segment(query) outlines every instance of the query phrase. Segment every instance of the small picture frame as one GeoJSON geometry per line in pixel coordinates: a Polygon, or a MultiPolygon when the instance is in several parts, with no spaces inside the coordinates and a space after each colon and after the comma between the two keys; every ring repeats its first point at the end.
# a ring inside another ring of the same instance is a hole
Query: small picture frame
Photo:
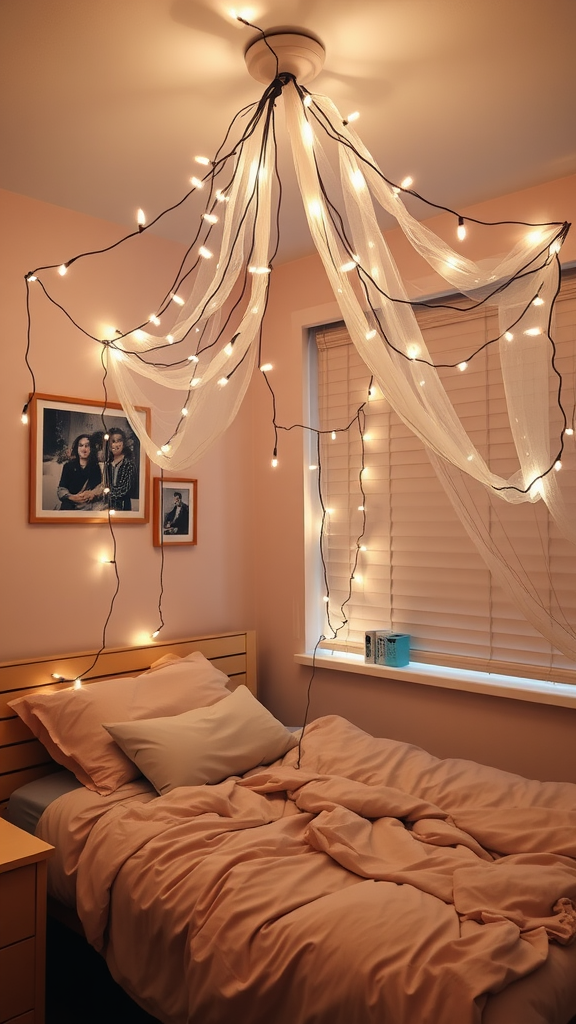
{"type": "MultiPolygon", "coordinates": [[[[109,514],[113,515],[114,522],[144,523],[149,521],[149,463],[138,437],[120,405],[116,403],[100,403],[84,399],[35,394],[29,402],[30,432],[29,523],[107,523],[109,514]]],[[[139,407],[137,413],[145,430],[149,432],[150,411],[139,407]]]]}
{"type": "Polygon", "coordinates": [[[197,480],[165,476],[154,478],[153,527],[153,543],[155,547],[197,545],[197,480]]]}

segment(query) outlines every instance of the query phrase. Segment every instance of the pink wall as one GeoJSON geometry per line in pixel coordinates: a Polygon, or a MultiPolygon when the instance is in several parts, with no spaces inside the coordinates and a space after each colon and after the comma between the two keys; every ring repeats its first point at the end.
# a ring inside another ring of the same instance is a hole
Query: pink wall
{"type": "MultiPolygon", "coordinates": [[[[568,709],[358,676],[322,669],[317,671],[311,690],[311,718],[328,713],[343,714],[370,731],[423,745],[439,756],[463,756],[485,761],[505,769],[540,778],[576,779],[576,712],[568,709]]],[[[260,675],[265,702],[284,721],[298,723],[303,719],[310,669],[294,663],[293,655],[304,649],[305,609],[303,434],[299,429],[280,436],[278,469],[270,469],[272,438],[270,401],[261,381],[255,380],[251,394],[254,419],[254,451],[257,501],[254,514],[256,561],[256,612],[261,666],[260,675]]],[[[339,316],[319,260],[316,256],[278,267],[272,275],[271,298],[264,336],[264,358],[275,364],[270,376],[277,392],[278,422],[287,425],[308,420],[303,408],[304,328],[339,316]]],[[[482,204],[469,211],[471,215],[487,220],[514,219],[539,222],[576,219],[576,176],[482,204]]],[[[441,285],[410,252],[397,231],[388,235],[404,276],[414,294],[435,293],[441,285]]],[[[486,244],[487,232],[476,229],[469,234],[467,253],[476,259],[500,254],[513,246],[508,229],[491,236],[491,248],[486,244]]],[[[576,229],[565,244],[561,258],[566,262],[576,260],[576,229]]],[[[429,222],[435,230],[455,233],[454,218],[446,217],[429,222]]]]}
{"type": "MultiPolygon", "coordinates": [[[[303,472],[303,435],[301,430],[280,433],[279,468],[271,469],[273,437],[270,395],[260,374],[256,374],[240,415],[220,443],[189,473],[199,481],[199,546],[166,553],[164,613],[167,639],[218,629],[258,628],[261,691],[266,704],[285,721],[297,724],[302,720],[310,671],[292,660],[305,647],[303,472]]],[[[98,647],[112,586],[109,568],[98,563],[105,527],[27,523],[28,433],[19,418],[31,384],[23,359],[26,327],[24,273],[37,265],[60,262],[81,251],[109,243],[124,233],[120,227],[9,193],[0,193],[2,208],[3,355],[2,400],[4,502],[2,538],[3,598],[0,643],[0,660],[98,647]]],[[[534,777],[576,779],[575,711],[318,670],[312,689],[311,715],[342,713],[369,730],[421,744],[437,754],[471,757],[534,777]]],[[[271,376],[277,395],[278,424],[306,423],[303,327],[338,317],[338,311],[316,256],[277,267],[272,276],[270,306],[264,333],[263,358],[275,364],[271,376]]],[[[31,357],[41,393],[98,399],[102,390],[98,357],[56,311],[36,299],[31,357]]],[[[160,278],[180,258],[179,246],[147,235],[129,278],[118,277],[118,265],[97,266],[79,287],[77,312],[94,327],[101,310],[115,324],[128,303],[130,316],[147,315],[160,278]]],[[[150,524],[117,527],[121,591],[108,632],[108,646],[118,646],[147,636],[157,623],[159,552],[152,547],[150,524]]],[[[576,214],[576,182],[574,177],[476,207],[473,214],[491,219],[571,220],[576,214]]],[[[396,235],[392,241],[404,273],[417,291],[436,289],[429,276],[411,261],[396,235]]],[[[571,237],[564,248],[563,260],[576,260],[576,238],[571,237]]]]}
{"type": "MultiPolygon", "coordinates": [[[[0,660],[20,659],[30,655],[98,648],[114,584],[112,567],[100,564],[97,557],[108,547],[105,525],[28,524],[28,430],[19,419],[32,384],[24,362],[26,327],[24,274],[34,267],[63,261],[80,252],[109,244],[127,232],[124,228],[7,192],[0,193],[2,226],[3,362],[1,404],[4,496],[1,534],[3,593],[0,645],[0,660]]],[[[164,639],[253,625],[251,612],[247,504],[237,497],[250,491],[250,417],[246,408],[221,442],[187,476],[198,478],[198,546],[165,551],[164,639]]],[[[133,317],[146,318],[181,258],[180,246],[152,236],[142,236],[134,248],[134,264],[128,272],[115,257],[91,262],[88,274],[76,263],[72,290],[67,291],[72,274],[54,281],[55,294],[72,294],[71,309],[88,329],[97,328],[101,318],[115,325],[133,317]]],[[[102,374],[97,346],[77,332],[38,292],[32,292],[33,326],[31,358],[39,393],[99,400],[102,395],[102,374]]],[[[146,640],[158,622],[160,552],[152,546],[151,524],[122,525],[116,529],[121,587],[108,630],[108,647],[146,640]]]]}

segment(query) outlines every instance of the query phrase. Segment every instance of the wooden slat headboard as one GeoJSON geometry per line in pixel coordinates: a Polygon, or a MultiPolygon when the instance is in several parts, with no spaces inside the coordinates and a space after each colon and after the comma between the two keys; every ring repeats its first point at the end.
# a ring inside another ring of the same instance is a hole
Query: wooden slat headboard
{"type": "Polygon", "coordinates": [[[70,680],[82,676],[83,685],[103,678],[139,674],[164,655],[173,654],[182,657],[194,651],[199,651],[230,678],[231,690],[241,683],[248,686],[252,693],[257,694],[255,636],[254,631],[238,631],[170,641],[160,641],[152,645],[107,650],[99,656],[96,664],[87,676],[81,675],[94,660],[96,651],[0,663],[0,814],[12,792],[21,785],[54,771],[55,765],[45,749],[32,735],[27,727],[8,705],[8,701],[35,690],[48,692],[70,686],[70,680]],[[67,681],[59,684],[52,675],[57,674],[67,681]]]}

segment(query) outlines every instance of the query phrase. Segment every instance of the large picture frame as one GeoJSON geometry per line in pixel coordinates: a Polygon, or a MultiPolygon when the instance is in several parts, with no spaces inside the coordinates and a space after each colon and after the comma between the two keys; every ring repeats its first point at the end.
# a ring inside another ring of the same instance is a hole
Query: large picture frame
{"type": "Polygon", "coordinates": [[[154,478],[153,543],[155,547],[197,545],[197,480],[165,476],[154,478]]]}
{"type": "MultiPolygon", "coordinates": [[[[107,523],[109,512],[115,522],[144,523],[149,522],[149,463],[139,439],[120,405],[51,395],[35,394],[30,399],[30,468],[29,523],[107,523]]],[[[137,412],[143,427],[149,432],[150,410],[138,407],[137,412]]]]}

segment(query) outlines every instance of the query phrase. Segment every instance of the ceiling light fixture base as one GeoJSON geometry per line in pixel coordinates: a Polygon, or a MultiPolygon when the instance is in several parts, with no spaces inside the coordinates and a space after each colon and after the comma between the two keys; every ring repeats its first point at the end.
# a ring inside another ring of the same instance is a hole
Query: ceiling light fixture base
{"type": "Polygon", "coordinates": [[[318,38],[304,31],[298,30],[271,29],[265,33],[265,38],[261,34],[249,43],[245,52],[245,60],[248,71],[255,80],[264,84],[270,84],[276,76],[277,70],[275,54],[278,58],[278,73],[286,72],[293,75],[301,85],[313,80],[323,68],[325,59],[325,48],[318,38]]]}

